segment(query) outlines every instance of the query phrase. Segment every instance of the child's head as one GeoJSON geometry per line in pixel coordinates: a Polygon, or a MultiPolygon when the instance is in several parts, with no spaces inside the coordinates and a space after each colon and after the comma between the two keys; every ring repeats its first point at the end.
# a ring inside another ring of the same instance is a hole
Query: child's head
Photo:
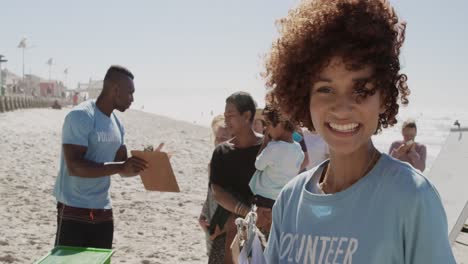
{"type": "Polygon", "coordinates": [[[263,114],[263,109],[256,109],[256,111],[253,124],[253,130],[258,133],[263,134],[264,134],[266,125],[262,112],[263,114]]]}
{"type": "Polygon", "coordinates": [[[265,119],[266,127],[265,133],[268,133],[273,140],[277,140],[281,138],[286,133],[290,134],[294,132],[295,128],[294,124],[292,122],[282,115],[278,108],[271,105],[267,105],[263,111],[263,115],[265,119]]]}
{"type": "Polygon", "coordinates": [[[408,103],[409,90],[406,83],[407,76],[400,73],[399,53],[404,40],[405,24],[401,22],[388,2],[384,0],[315,0],[313,1],[304,1],[294,10],[290,11],[288,16],[279,21],[280,37],[273,45],[266,64],[265,76],[268,88],[272,88],[272,99],[291,119],[306,125],[310,130],[314,130],[312,111],[314,100],[329,102],[330,112],[344,104],[350,114],[339,113],[334,117],[335,121],[353,118],[352,111],[356,106],[367,103],[368,97],[378,96],[381,106],[375,115],[370,116],[376,124],[373,133],[397,122],[395,117],[399,110],[398,98],[404,104],[408,103]],[[359,78],[350,80],[353,87],[347,90],[334,90],[339,86],[344,86],[342,77],[337,73],[349,74],[360,71],[355,77],[359,78]],[[325,88],[315,94],[313,86],[322,81],[326,83],[319,85],[325,88]],[[329,72],[333,73],[332,80],[322,78],[329,72]],[[346,92],[349,96],[345,97],[346,92]]]}
{"type": "Polygon", "coordinates": [[[219,144],[228,140],[232,137],[232,136],[228,129],[226,128],[225,124],[225,120],[223,115],[218,115],[216,116],[215,116],[211,124],[212,132],[214,136],[214,142],[215,146],[219,145],[219,144]]]}

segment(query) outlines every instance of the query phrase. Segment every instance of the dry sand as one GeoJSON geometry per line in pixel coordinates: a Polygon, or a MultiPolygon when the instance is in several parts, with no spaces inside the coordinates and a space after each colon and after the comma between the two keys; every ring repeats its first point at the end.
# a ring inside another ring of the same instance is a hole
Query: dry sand
{"type": "MultiPolygon", "coordinates": [[[[212,149],[209,129],[137,111],[129,111],[119,116],[126,129],[126,142],[128,149],[142,149],[143,145],[165,142],[164,150],[176,152],[171,161],[182,192],[177,194],[145,191],[139,177],[125,178],[115,175],[112,178],[111,192],[113,203],[115,221],[114,246],[115,252],[112,263],[206,263],[207,259],[203,234],[196,221],[206,194],[207,182],[207,167],[212,149]]],[[[47,253],[53,247],[56,224],[55,198],[51,194],[58,170],[62,121],[69,110],[33,109],[0,114],[0,191],[1,195],[0,214],[0,263],[31,263],[47,253]]]]}
{"type": "MultiPolygon", "coordinates": [[[[127,178],[113,175],[111,190],[115,221],[114,246],[115,253],[111,263],[207,263],[204,239],[204,235],[198,225],[197,218],[206,194],[207,182],[207,165],[211,155],[212,147],[210,129],[138,111],[129,111],[119,115],[126,129],[126,143],[129,149],[142,149],[144,145],[166,142],[165,151],[176,151],[171,161],[182,192],[177,194],[145,191],[139,177],[127,178]]],[[[56,220],[55,198],[51,195],[58,169],[60,148],[61,127],[64,118],[69,109],[58,110],[46,109],[31,109],[0,114],[0,263],[32,263],[52,250],[55,236],[56,220]]],[[[455,243],[454,252],[459,263],[468,263],[468,247],[455,243]]],[[[461,235],[458,240],[468,244],[468,235],[461,235]]]]}

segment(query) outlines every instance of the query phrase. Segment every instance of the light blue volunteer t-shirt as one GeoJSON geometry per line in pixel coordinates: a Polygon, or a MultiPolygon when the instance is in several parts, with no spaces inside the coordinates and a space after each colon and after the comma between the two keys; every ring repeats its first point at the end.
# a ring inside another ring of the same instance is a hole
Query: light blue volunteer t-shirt
{"type": "Polygon", "coordinates": [[[334,263],[359,264],[455,264],[448,237],[446,216],[439,195],[431,182],[409,165],[383,154],[374,168],[364,177],[344,191],[333,194],[320,194],[311,192],[315,179],[320,176],[326,161],[317,167],[301,174],[288,183],[282,191],[273,208],[273,222],[268,244],[265,254],[268,263],[313,263],[317,264],[334,263]]]}
{"type": "Polygon", "coordinates": [[[256,157],[255,166],[257,170],[252,177],[249,184],[252,191],[255,195],[259,195],[272,200],[276,200],[282,188],[294,177],[298,175],[302,163],[304,159],[304,154],[299,143],[293,141],[292,143],[279,140],[280,141],[270,141],[262,152],[256,157]]]}
{"type": "MultiPolygon", "coordinates": [[[[96,105],[94,101],[90,100],[82,103],[71,110],[65,118],[62,130],[62,144],[70,144],[83,146],[87,147],[85,159],[99,163],[109,162],[114,161],[116,153],[123,144],[124,140],[124,129],[114,113],[109,117],[102,113],[96,105]]],[[[60,161],[60,169],[56,181],[54,189],[54,195],[59,202],[74,207],[100,209],[111,209],[111,201],[109,193],[110,183],[110,176],[99,177],[95,178],[87,178],[69,175],[62,149],[60,161]]]]}

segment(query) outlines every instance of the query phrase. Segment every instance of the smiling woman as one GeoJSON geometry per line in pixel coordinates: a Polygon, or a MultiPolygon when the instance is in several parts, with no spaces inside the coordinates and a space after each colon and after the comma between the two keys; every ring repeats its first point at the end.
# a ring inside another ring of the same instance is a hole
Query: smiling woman
{"type": "Polygon", "coordinates": [[[399,105],[408,103],[409,90],[406,84],[406,75],[400,73],[399,53],[404,40],[405,23],[400,21],[388,1],[344,0],[304,0],[297,9],[290,11],[288,16],[280,21],[280,37],[274,43],[266,64],[267,87],[272,88],[271,102],[279,107],[294,120],[316,131],[329,145],[330,159],[310,170],[301,174],[286,185],[277,199],[273,211],[273,222],[266,254],[269,263],[311,262],[320,263],[455,263],[448,240],[446,218],[440,199],[432,183],[412,167],[378,151],[374,146],[371,137],[382,129],[395,124],[399,105]],[[387,231],[381,233],[383,225],[387,231]]]}
{"type": "Polygon", "coordinates": [[[358,148],[366,144],[377,129],[379,115],[385,114],[385,109],[383,105],[383,99],[380,91],[376,92],[375,85],[370,81],[373,73],[373,67],[367,66],[355,71],[348,70],[345,63],[341,57],[333,57],[328,64],[319,74],[318,80],[315,82],[310,90],[310,111],[311,119],[315,129],[325,140],[332,151],[337,151],[346,154],[353,153],[358,148]],[[353,141],[348,139],[353,137],[353,141]]]}

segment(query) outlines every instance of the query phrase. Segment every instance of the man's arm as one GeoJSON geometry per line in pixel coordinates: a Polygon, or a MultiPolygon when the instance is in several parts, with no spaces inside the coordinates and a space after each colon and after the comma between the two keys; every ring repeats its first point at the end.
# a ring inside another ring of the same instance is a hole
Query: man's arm
{"type": "MultiPolygon", "coordinates": [[[[90,178],[94,178],[106,176],[119,173],[126,176],[131,176],[136,175],[148,166],[144,160],[134,157],[128,159],[124,162],[112,163],[107,164],[94,162],[86,159],[84,157],[88,147],[70,144],[63,144],[64,157],[68,169],[69,175],[90,178]]],[[[122,157],[120,148],[116,156],[122,157]]]]}
{"type": "MultiPolygon", "coordinates": [[[[105,163],[110,165],[113,164],[118,164],[126,161],[129,159],[127,150],[126,145],[122,145],[118,150],[114,159],[114,163],[105,163]]],[[[131,173],[127,173],[120,171],[122,172],[118,172],[121,177],[130,177],[135,176],[138,174],[131,173]]],[[[133,157],[131,158],[133,159],[137,159],[139,158],[133,157]]],[[[144,160],[139,161],[142,162],[144,162],[144,160]]]]}
{"type": "Polygon", "coordinates": [[[126,145],[122,145],[118,150],[115,157],[114,161],[116,162],[120,162],[125,161],[128,159],[128,155],[126,145]]]}

